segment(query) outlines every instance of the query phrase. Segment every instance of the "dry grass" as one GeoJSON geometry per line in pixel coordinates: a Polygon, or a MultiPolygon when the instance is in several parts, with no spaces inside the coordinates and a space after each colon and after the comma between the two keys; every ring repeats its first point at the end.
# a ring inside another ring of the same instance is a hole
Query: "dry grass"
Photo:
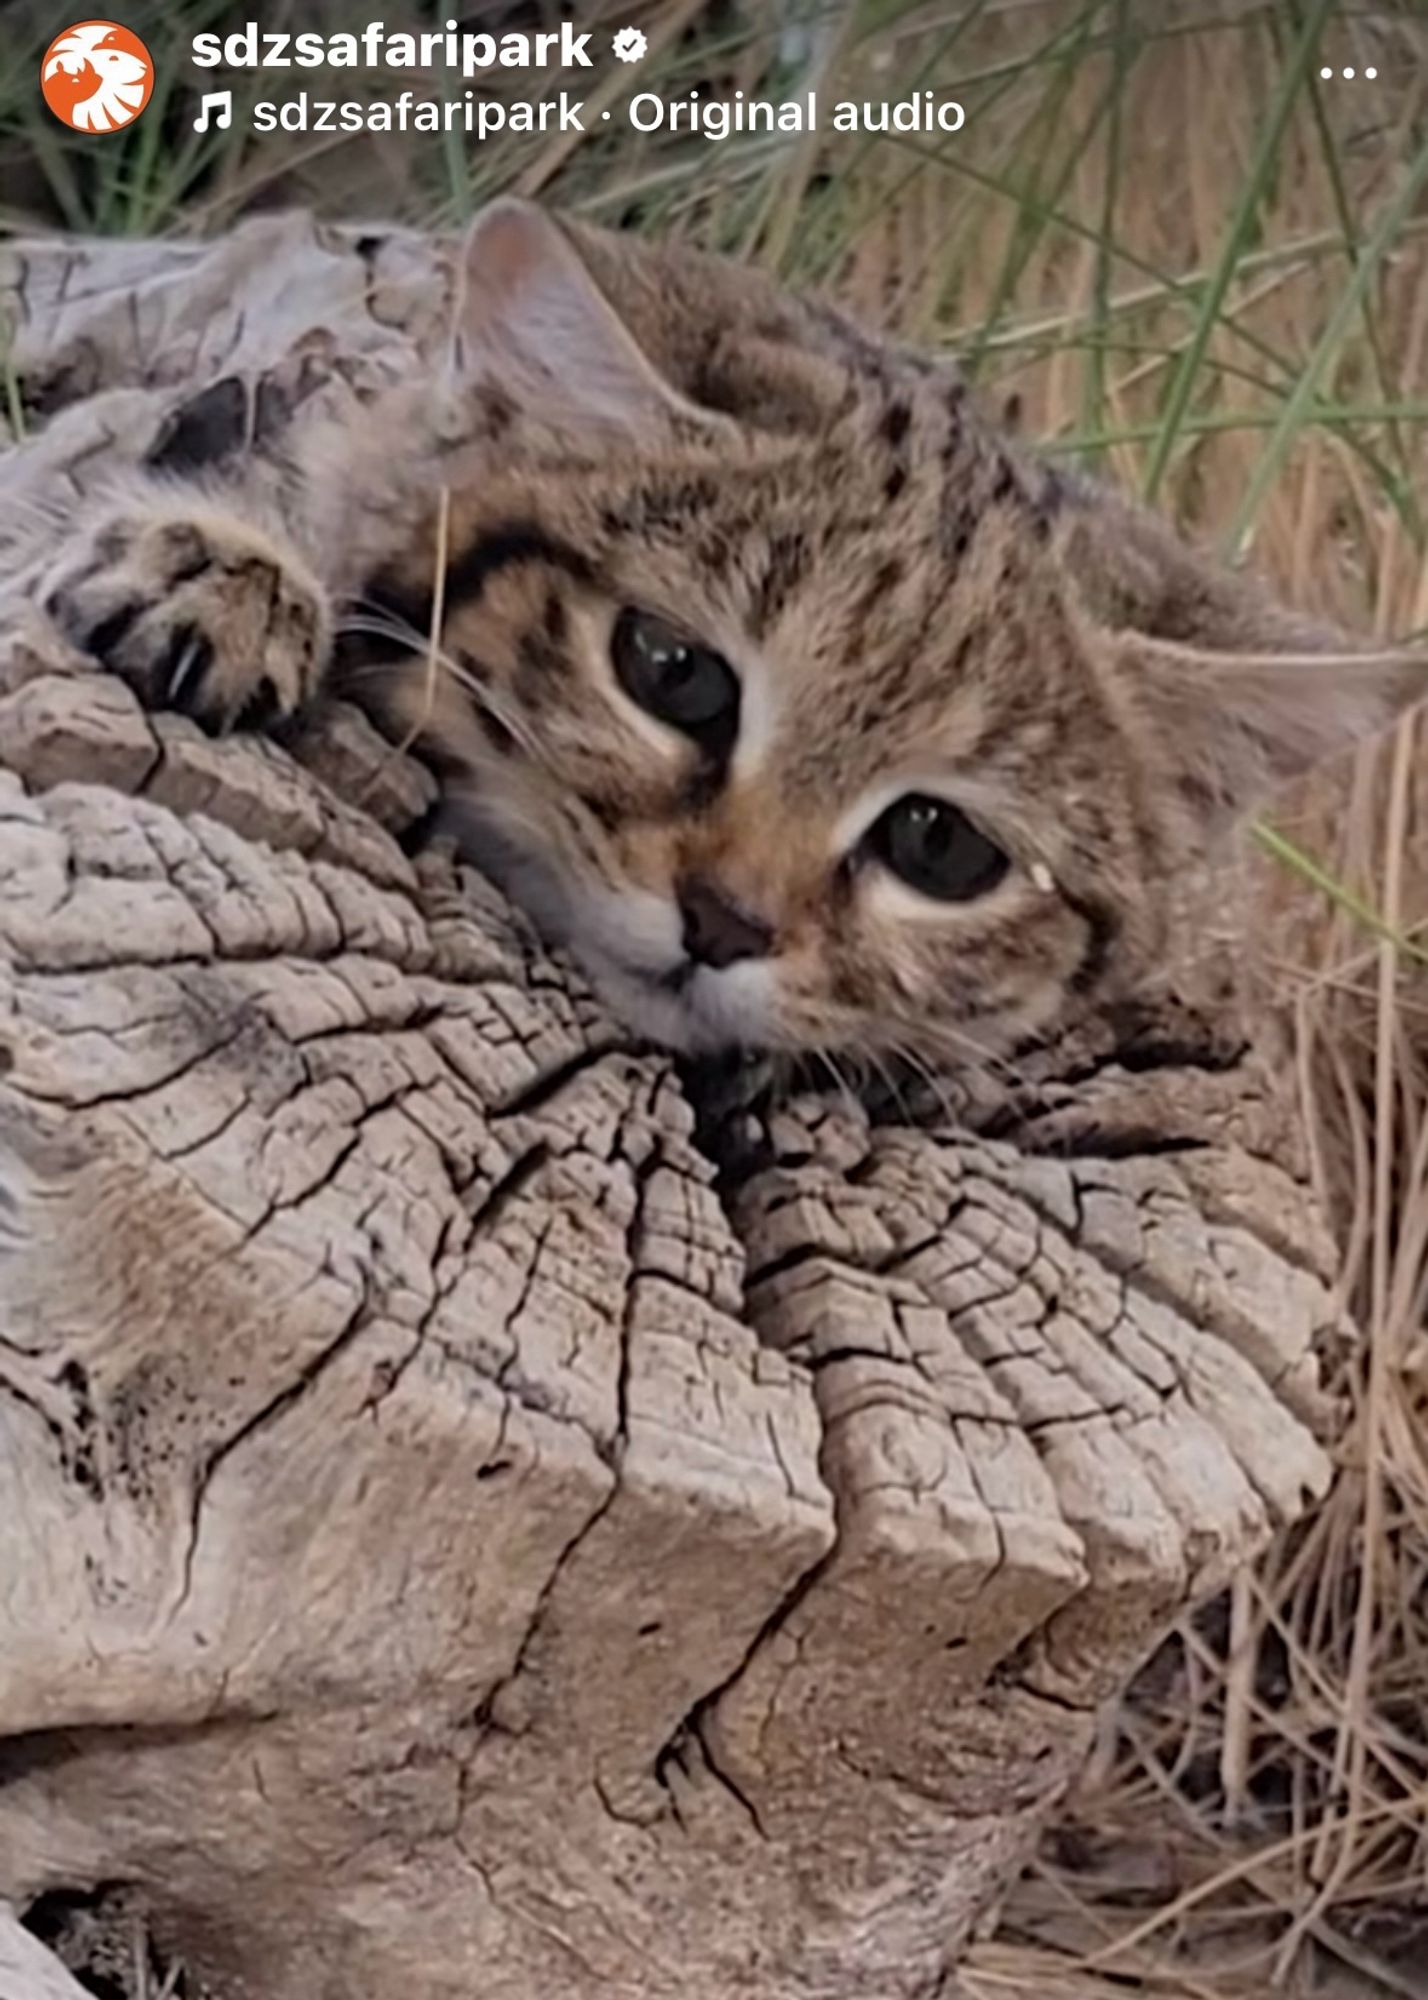
{"type": "MultiPolygon", "coordinates": [[[[1296,602],[1381,634],[1428,630],[1428,560],[1421,507],[1428,461],[1428,20],[1420,4],[1368,8],[1327,0],[666,0],[591,0],[579,25],[640,19],[655,44],[639,86],[877,98],[936,84],[967,104],[967,130],[953,138],[640,140],[617,117],[584,140],[496,142],[474,153],[431,141],[196,141],[174,79],[136,144],[69,144],[34,118],[29,62],[52,26],[12,5],[0,30],[16,43],[0,66],[0,219],[126,230],[214,228],[252,204],[303,199],[335,211],[457,222],[500,186],[542,192],[595,218],[686,235],[836,291],[879,325],[960,349],[977,378],[1033,435],[1145,492],[1233,555],[1248,551],[1296,602]]],[[[1428,1995],[1428,1345],[1424,1329],[1428,1140],[1428,783],[1413,727],[1288,806],[1264,835],[1265,971],[1310,1125],[1315,1174],[1348,1253],[1345,1284],[1366,1338],[1340,1365],[1353,1408],[1336,1494],[1305,1529],[1167,1646],[1126,1702],[1104,1718],[1101,1754],[962,1981],[974,2000],[1106,2000],[1135,1990],[1162,2000],[1242,2000],[1267,1993],[1428,1995]]],[[[157,47],[223,13],[213,0],[148,11],[157,47]]],[[[615,108],[630,79],[605,67],[589,95],[615,108]]]]}
{"type": "MultiPolygon", "coordinates": [[[[1428,1347],[1423,1317],[1428,1205],[1428,996],[1409,944],[1428,911],[1428,794],[1413,724],[1334,783],[1322,783],[1278,817],[1278,831],[1319,864],[1330,895],[1266,868],[1263,893],[1277,916],[1265,967],[1289,1024],[1320,1189],[1348,1252],[1345,1285],[1367,1339],[1342,1369],[1354,1405],[1337,1490],[1316,1519],[1208,1616],[1180,1632],[1105,1726],[1105,1750],[964,1978],[968,1995],[1106,2000],[1129,1989],[1181,2000],[1297,1993],[1428,1995],[1428,1347]]],[[[1423,160],[1424,23],[1335,20],[1321,45],[1337,66],[1372,49],[1383,82],[1300,87],[1240,258],[1206,338],[1189,410],[1205,420],[1164,445],[1168,383],[1200,331],[1193,303],[1146,297],[1122,261],[1105,281],[1101,240],[1044,240],[1020,272],[1013,319],[994,336],[999,375],[1023,397],[1030,430],[1056,440],[1087,431],[1087,383],[1095,383],[1108,466],[1232,552],[1245,545],[1295,601],[1384,635],[1428,626],[1428,567],[1418,506],[1428,445],[1421,414],[1366,423],[1284,422],[1311,369],[1329,407],[1403,408],[1428,379],[1428,271],[1419,183],[1349,311],[1340,310],[1361,250],[1423,160]],[[1101,319],[1113,331],[1092,371],[1091,347],[1066,336],[1101,319]],[[1033,355],[1021,336],[1039,313],[1054,351],[1033,355]]],[[[1286,61],[1285,8],[1274,15],[1144,53],[1126,97],[1116,240],[1158,273],[1217,272],[1286,61]]],[[[1109,132],[1081,157],[1061,197],[1067,213],[1096,231],[1112,142],[1109,132]]],[[[1097,68],[1088,62],[1069,93],[1068,126],[1096,99],[1097,68]]],[[[975,327],[1001,274],[994,255],[962,324],[975,327]]]]}

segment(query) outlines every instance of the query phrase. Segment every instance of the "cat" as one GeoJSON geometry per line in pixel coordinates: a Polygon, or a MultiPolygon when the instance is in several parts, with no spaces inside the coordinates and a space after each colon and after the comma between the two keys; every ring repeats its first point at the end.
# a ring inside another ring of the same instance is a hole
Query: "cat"
{"type": "Polygon", "coordinates": [[[755,271],[585,227],[505,199],[483,211],[464,246],[449,368],[441,380],[395,385],[359,431],[312,437],[284,486],[153,479],[98,507],[43,578],[39,601],[71,641],[129,680],[149,704],[182,709],[211,729],[283,726],[340,674],[399,737],[418,732],[478,858],[546,932],[572,949],[613,1011],[642,1036],[675,1051],[826,1051],[945,1064],[993,1059],[1135,994],[1165,955],[1173,885],[1226,849],[1226,836],[1278,786],[1391,721],[1428,691],[1428,661],[1404,652],[1371,653],[1275,606],[1250,584],[1207,563],[1141,508],[1012,444],[980,411],[950,364],[864,335],[827,305],[793,298],[755,271]],[[367,638],[333,649],[352,608],[367,638]]]}

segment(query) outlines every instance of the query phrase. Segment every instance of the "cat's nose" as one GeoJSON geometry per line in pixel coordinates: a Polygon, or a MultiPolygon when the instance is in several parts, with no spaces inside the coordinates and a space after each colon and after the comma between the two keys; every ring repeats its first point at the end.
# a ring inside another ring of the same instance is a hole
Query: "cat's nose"
{"type": "Polygon", "coordinates": [[[715,968],[723,968],[741,960],[764,956],[771,950],[774,933],[770,925],[743,909],[706,881],[696,878],[684,882],[677,893],[683,924],[683,944],[691,959],[715,968]]]}

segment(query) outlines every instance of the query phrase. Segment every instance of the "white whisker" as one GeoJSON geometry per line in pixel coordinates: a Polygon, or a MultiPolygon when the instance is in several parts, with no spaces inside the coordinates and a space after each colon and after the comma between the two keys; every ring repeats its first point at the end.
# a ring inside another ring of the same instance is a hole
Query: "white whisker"
{"type": "Polygon", "coordinates": [[[823,1049],[815,1049],[811,1052],[815,1061],[829,1073],[842,1098],[849,1116],[857,1123],[865,1122],[863,1112],[856,1094],[850,1087],[832,1053],[823,1049]]]}
{"type": "MultiPolygon", "coordinates": [[[[518,742],[532,761],[549,766],[539,742],[513,710],[503,703],[493,691],[441,648],[433,648],[429,639],[398,623],[363,614],[344,619],[341,630],[345,633],[361,633],[387,640],[429,660],[436,671],[443,673],[458,685],[518,742]]],[[[381,662],[369,662],[349,670],[354,678],[379,677],[385,670],[381,662]]]]}

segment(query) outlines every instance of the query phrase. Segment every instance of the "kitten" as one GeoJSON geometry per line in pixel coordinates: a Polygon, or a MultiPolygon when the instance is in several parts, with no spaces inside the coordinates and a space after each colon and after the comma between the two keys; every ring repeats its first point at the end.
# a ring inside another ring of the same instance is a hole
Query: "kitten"
{"type": "Polygon", "coordinates": [[[398,638],[347,672],[395,733],[419,728],[480,858],[549,933],[572,946],[615,1011],[668,1048],[905,1053],[944,1064],[995,1056],[1137,992],[1165,951],[1169,893],[1271,789],[1393,718],[1428,690],[1428,662],[1356,651],[1202,563],[1139,509],[1021,452],[984,420],[950,367],[863,335],[826,307],[789,298],[756,273],[586,229],[505,200],[483,212],[466,243],[449,377],[392,389],[361,433],[310,438],[285,489],[148,486],[101,511],[44,581],[41,601],[69,636],[159,704],[185,709],[211,728],[268,726],[305,707],[325,682],[336,624],[361,599],[398,638]],[[434,593],[441,611],[438,671],[426,659],[434,593]]]}

